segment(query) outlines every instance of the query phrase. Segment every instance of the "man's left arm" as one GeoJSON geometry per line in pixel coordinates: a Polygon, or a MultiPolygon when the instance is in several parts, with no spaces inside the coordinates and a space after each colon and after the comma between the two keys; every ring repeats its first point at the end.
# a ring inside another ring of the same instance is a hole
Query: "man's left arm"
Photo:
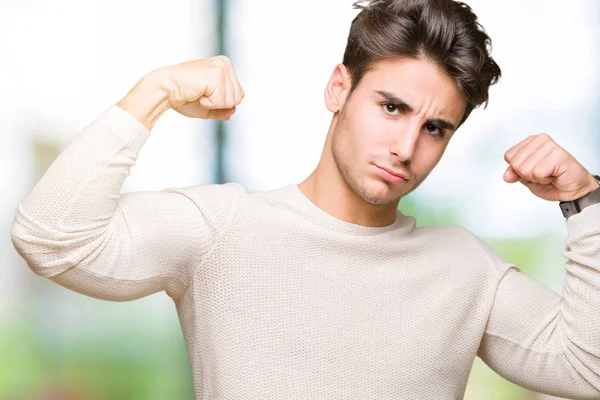
{"type": "MultiPolygon", "coordinates": [[[[567,260],[565,265],[566,271],[562,297],[547,287],[515,269],[509,269],[499,284],[492,309],[478,353],[479,357],[496,372],[510,381],[538,392],[574,399],[600,399],[600,204],[592,204],[567,219],[568,235],[563,253],[567,260]]],[[[585,196],[600,186],[588,171],[546,134],[529,137],[506,152],[505,158],[509,165],[503,178],[510,183],[521,182],[540,198],[552,201],[572,201],[585,196]]]]}

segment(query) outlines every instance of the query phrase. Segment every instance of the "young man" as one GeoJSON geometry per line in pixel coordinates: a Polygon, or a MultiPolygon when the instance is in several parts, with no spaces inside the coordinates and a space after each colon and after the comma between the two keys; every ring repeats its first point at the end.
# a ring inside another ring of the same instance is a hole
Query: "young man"
{"type": "Polygon", "coordinates": [[[75,291],[106,300],[130,300],[164,290],[176,303],[193,370],[197,399],[461,399],[476,355],[504,377],[536,391],[572,398],[590,399],[600,397],[600,189],[593,176],[547,135],[532,135],[506,152],[506,182],[523,182],[538,198],[562,202],[569,234],[564,252],[567,272],[563,297],[520,272],[516,265],[508,264],[476,237],[458,226],[416,227],[414,218],[397,211],[399,200],[422,182],[439,161],[452,136],[474,108],[487,101],[489,85],[496,82],[501,71],[488,52],[489,39],[468,6],[449,0],[383,0],[366,3],[352,24],[343,63],[336,66],[325,91],[325,102],[333,117],[319,164],[304,181],[271,191],[250,193],[240,184],[229,183],[120,194],[123,183],[157,119],[169,108],[189,117],[228,119],[245,96],[227,57],[197,60],[154,70],[143,77],[129,93],[74,138],[18,208],[12,231],[13,243],[33,271],[75,291]]]}

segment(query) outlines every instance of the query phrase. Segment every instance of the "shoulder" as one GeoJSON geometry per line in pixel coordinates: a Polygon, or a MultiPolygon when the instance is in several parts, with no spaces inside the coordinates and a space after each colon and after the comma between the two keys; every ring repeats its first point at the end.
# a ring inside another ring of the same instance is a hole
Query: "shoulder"
{"type": "Polygon", "coordinates": [[[440,251],[459,262],[482,271],[490,273],[498,278],[502,277],[508,269],[513,268],[520,270],[517,266],[506,261],[483,240],[462,226],[456,225],[450,225],[446,226],[428,226],[415,228],[420,234],[427,236],[436,250],[440,251]]]}
{"type": "Polygon", "coordinates": [[[241,184],[234,182],[220,184],[208,184],[183,187],[172,187],[164,189],[161,191],[169,194],[182,196],[194,204],[198,209],[203,218],[206,220],[220,226],[228,223],[239,207],[240,201],[243,197],[249,195],[247,188],[241,184]]]}
{"type": "Polygon", "coordinates": [[[247,188],[241,184],[234,182],[228,182],[230,183],[218,184],[208,184],[183,187],[172,187],[161,190],[164,192],[180,194],[188,198],[195,203],[205,205],[219,205],[237,203],[241,197],[248,194],[247,188]]]}

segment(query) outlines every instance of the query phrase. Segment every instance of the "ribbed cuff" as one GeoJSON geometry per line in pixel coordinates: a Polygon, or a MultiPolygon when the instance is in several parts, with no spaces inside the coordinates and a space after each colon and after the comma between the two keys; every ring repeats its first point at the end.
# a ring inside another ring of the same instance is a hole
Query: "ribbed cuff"
{"type": "Polygon", "coordinates": [[[568,234],[570,238],[578,237],[595,232],[600,232],[600,203],[588,206],[581,211],[581,212],[570,217],[566,221],[568,230],[568,234]]]}
{"type": "Polygon", "coordinates": [[[112,131],[115,135],[121,139],[124,145],[138,153],[146,141],[149,137],[151,132],[139,121],[124,110],[115,104],[111,106],[95,120],[100,123],[112,131]]]}

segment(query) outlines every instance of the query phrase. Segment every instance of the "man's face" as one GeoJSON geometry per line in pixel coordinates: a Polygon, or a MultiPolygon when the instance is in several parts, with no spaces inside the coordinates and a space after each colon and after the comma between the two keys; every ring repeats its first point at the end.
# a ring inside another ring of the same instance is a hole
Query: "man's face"
{"type": "Polygon", "coordinates": [[[395,202],[413,190],[424,180],[439,161],[451,137],[462,118],[465,111],[466,101],[451,79],[432,63],[425,60],[406,58],[379,61],[362,79],[360,83],[341,108],[332,138],[332,149],[333,157],[342,176],[353,191],[362,199],[371,205],[385,205],[395,202]],[[396,179],[385,172],[381,168],[406,176],[406,180],[396,179]]]}

